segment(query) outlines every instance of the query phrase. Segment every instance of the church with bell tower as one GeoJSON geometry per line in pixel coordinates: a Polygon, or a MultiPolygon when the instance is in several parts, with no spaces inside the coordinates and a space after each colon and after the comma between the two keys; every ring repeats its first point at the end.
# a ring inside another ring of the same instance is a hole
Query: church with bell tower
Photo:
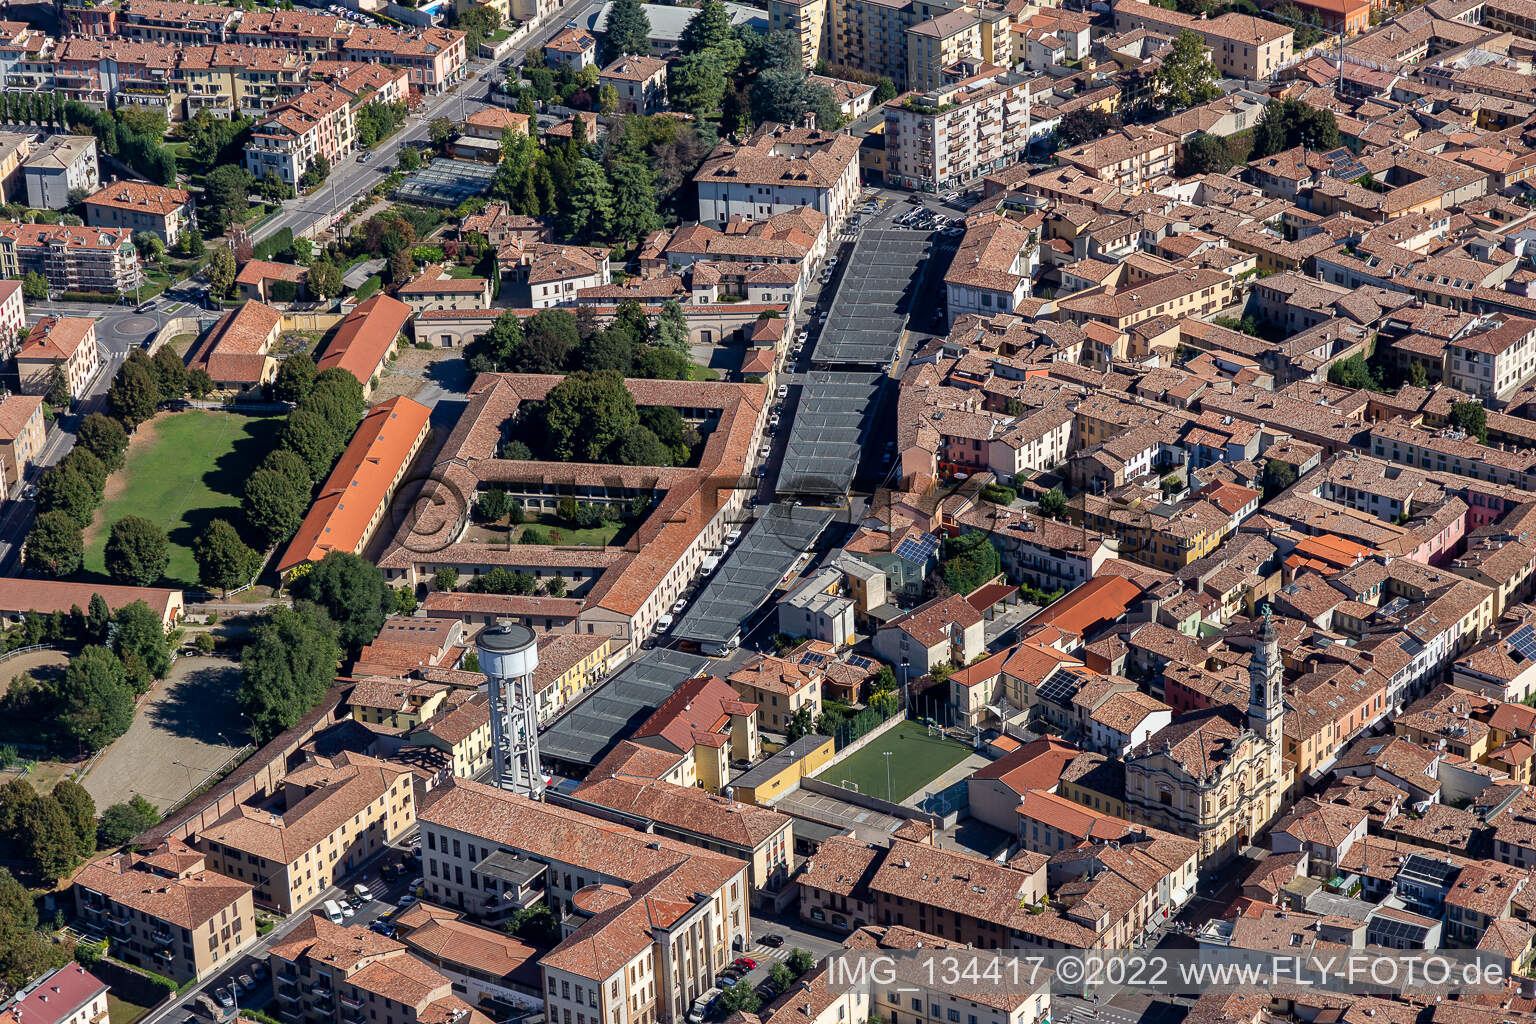
{"type": "Polygon", "coordinates": [[[1249,665],[1250,690],[1246,714],[1239,706],[1223,705],[1186,712],[1126,755],[1126,814],[1132,820],[1199,841],[1201,869],[1222,864],[1259,838],[1283,812],[1285,795],[1291,787],[1293,769],[1284,759],[1284,711],[1283,664],[1277,634],[1266,608],[1249,665]]]}

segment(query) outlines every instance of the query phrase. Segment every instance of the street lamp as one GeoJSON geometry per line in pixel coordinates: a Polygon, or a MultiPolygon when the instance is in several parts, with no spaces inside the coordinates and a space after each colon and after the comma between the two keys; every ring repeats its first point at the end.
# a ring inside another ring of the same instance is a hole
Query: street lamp
{"type": "Polygon", "coordinates": [[[891,799],[891,791],[890,758],[894,752],[887,750],[882,752],[885,759],[887,779],[887,797],[888,803],[891,799]]]}

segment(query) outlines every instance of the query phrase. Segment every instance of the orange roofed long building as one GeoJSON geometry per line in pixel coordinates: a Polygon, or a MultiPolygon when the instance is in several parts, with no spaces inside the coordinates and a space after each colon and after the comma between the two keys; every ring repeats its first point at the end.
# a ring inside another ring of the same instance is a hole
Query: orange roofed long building
{"type": "Polygon", "coordinates": [[[377,295],[361,303],[342,321],[318,363],[318,370],[340,367],[352,373],[361,383],[365,398],[370,394],[410,317],[413,310],[403,302],[390,296],[377,295]]]}
{"type": "Polygon", "coordinates": [[[430,431],[430,408],[400,395],[373,407],[363,420],[278,564],[278,572],[285,577],[301,565],[321,560],[332,550],[360,554],[379,526],[400,483],[430,431]]]}

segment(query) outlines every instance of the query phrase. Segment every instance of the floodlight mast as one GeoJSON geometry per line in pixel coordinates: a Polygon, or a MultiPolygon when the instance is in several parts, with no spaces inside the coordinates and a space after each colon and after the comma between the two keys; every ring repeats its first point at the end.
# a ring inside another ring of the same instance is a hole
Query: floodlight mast
{"type": "Polygon", "coordinates": [[[539,757],[536,694],[533,689],[533,676],[538,664],[536,636],[531,629],[517,623],[505,623],[483,629],[476,643],[480,669],[487,677],[494,783],[498,788],[522,794],[536,800],[543,800],[545,783],[539,757]]]}

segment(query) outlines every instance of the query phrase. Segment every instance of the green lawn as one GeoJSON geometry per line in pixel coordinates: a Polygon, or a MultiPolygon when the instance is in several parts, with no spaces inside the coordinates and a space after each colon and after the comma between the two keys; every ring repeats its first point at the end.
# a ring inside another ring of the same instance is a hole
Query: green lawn
{"type": "Polygon", "coordinates": [[[139,430],[153,432],[149,438],[135,438],[124,467],[108,481],[108,498],[99,510],[87,537],[86,570],[105,574],[103,551],[111,523],[129,513],[145,516],[166,530],[171,546],[166,579],[196,586],[197,570],[191,546],[214,518],[227,518],[240,527],[239,505],[245,478],[273,447],[282,417],[256,417],[218,411],[194,410],[160,415],[139,430]]]}
{"type": "Polygon", "coordinates": [[[108,1015],[113,1024],[131,1024],[141,1018],[149,1011],[149,1007],[143,1006],[130,1002],[109,991],[108,996],[108,1015]]]}
{"type": "MultiPolygon", "coordinates": [[[[514,543],[527,526],[535,527],[545,534],[551,544],[602,547],[613,545],[620,534],[626,532],[630,524],[623,522],[604,522],[601,526],[590,528],[575,528],[556,515],[528,512],[525,526],[511,527],[514,543]]],[[[479,542],[505,545],[508,541],[508,524],[504,520],[495,524],[475,523],[470,526],[469,539],[479,542]]]]}
{"type": "Polygon", "coordinates": [[[883,799],[887,798],[887,761],[889,761],[889,799],[896,802],[902,801],[963,760],[970,752],[965,746],[947,738],[935,736],[917,722],[904,721],[842,762],[833,766],[818,776],[821,781],[844,786],[855,785],[860,793],[883,799]],[[888,760],[884,755],[885,750],[893,753],[888,760]]]}

